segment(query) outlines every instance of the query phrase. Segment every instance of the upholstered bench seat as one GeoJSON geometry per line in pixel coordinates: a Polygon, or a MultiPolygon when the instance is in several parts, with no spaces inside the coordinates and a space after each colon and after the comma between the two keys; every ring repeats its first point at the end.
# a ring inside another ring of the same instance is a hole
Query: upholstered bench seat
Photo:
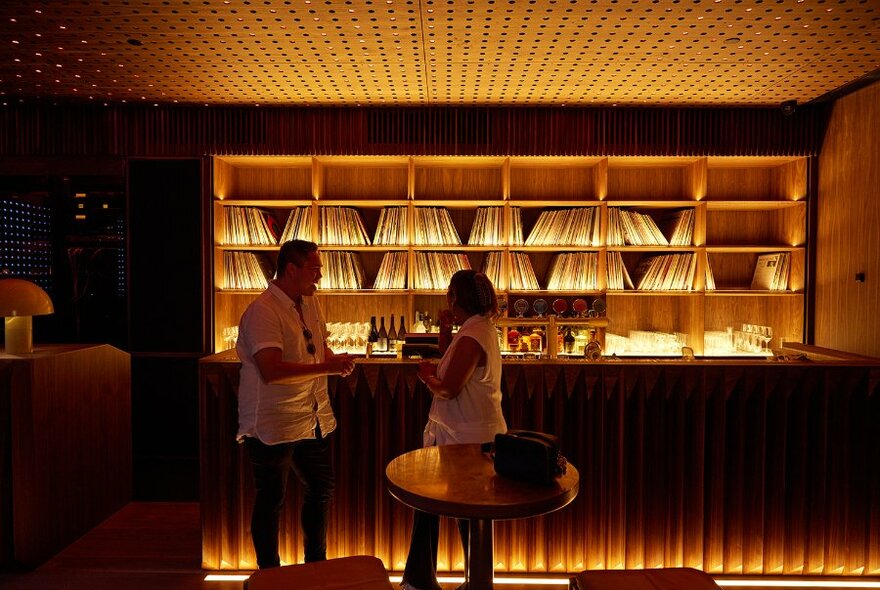
{"type": "Polygon", "coordinates": [[[690,568],[668,568],[664,569],[630,570],[606,570],[584,571],[572,577],[570,583],[571,590],[720,590],[718,586],[711,577],[702,571],[690,568]]]}
{"type": "Polygon", "coordinates": [[[372,556],[353,556],[317,562],[271,568],[255,572],[245,583],[245,590],[394,590],[381,560],[372,556]]]}

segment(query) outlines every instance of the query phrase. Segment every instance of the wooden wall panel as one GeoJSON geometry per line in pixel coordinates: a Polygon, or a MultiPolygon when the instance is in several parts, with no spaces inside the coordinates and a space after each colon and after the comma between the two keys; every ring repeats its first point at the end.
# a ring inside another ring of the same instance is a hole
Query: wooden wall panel
{"type": "Polygon", "coordinates": [[[817,230],[815,236],[817,259],[816,272],[815,345],[871,356],[880,356],[880,316],[877,312],[880,299],[880,82],[838,100],[835,104],[819,162],[817,230]],[[855,274],[865,272],[865,282],[856,282],[855,274]]]}
{"type": "Polygon", "coordinates": [[[278,108],[115,105],[103,106],[72,103],[58,106],[12,105],[0,110],[0,156],[62,156],[66,155],[173,156],[286,154],[301,155],[555,155],[559,156],[608,155],[698,156],[703,155],[770,155],[791,156],[816,155],[820,144],[826,116],[824,107],[804,105],[793,116],[784,116],[779,108],[488,108],[484,107],[420,108],[278,108]]]}
{"type": "MultiPolygon", "coordinates": [[[[880,505],[880,368],[813,363],[599,363],[595,364],[507,363],[503,375],[503,407],[509,426],[556,433],[565,443],[565,453],[581,474],[579,495],[567,508],[543,517],[495,523],[495,559],[497,572],[559,573],[608,568],[696,567],[714,574],[755,574],[880,575],[876,522],[880,505]]],[[[332,439],[338,480],[330,521],[328,556],[371,554],[380,557],[389,569],[402,572],[409,544],[411,511],[387,493],[384,468],[396,455],[418,447],[431,398],[415,377],[416,362],[380,363],[361,363],[348,379],[331,379],[331,396],[340,426],[332,439]]],[[[201,362],[201,398],[203,567],[207,569],[251,569],[255,564],[247,526],[253,493],[248,464],[234,438],[237,427],[236,394],[239,365],[230,355],[216,355],[201,362]]],[[[302,490],[292,484],[282,517],[282,560],[301,560],[302,550],[297,508],[302,490]]],[[[462,554],[455,526],[445,524],[439,547],[439,570],[462,571],[462,554]]]]}
{"type": "Polygon", "coordinates": [[[129,354],[108,345],[58,345],[39,347],[31,354],[21,356],[0,354],[0,439],[3,457],[0,465],[0,566],[37,566],[129,502],[132,496],[131,375],[129,354]]]}

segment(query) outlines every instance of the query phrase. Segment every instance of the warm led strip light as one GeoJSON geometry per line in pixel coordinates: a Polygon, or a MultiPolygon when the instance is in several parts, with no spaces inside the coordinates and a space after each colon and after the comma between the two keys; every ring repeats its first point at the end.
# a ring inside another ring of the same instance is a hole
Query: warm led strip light
{"type": "Polygon", "coordinates": [[[749,579],[747,580],[718,578],[714,580],[718,585],[724,587],[760,587],[797,588],[880,588],[880,581],[838,580],[831,579],[825,580],[802,580],[780,579],[749,579]]]}
{"type": "MultiPolygon", "coordinates": [[[[880,581],[840,580],[829,579],[825,580],[760,579],[740,579],[719,578],[715,580],[718,585],[724,587],[800,588],[880,588],[880,581]]],[[[570,578],[506,577],[497,577],[492,581],[496,584],[545,585],[558,585],[567,586],[570,578]]],[[[245,581],[251,574],[210,574],[205,577],[205,581],[245,581]]],[[[460,576],[438,576],[439,583],[458,584],[463,582],[464,578],[460,576]]],[[[398,584],[402,579],[401,575],[388,576],[392,583],[398,584]]]]}
{"type": "MultiPolygon", "coordinates": [[[[532,585],[569,585],[569,577],[561,578],[515,577],[493,577],[493,584],[509,584],[532,585]]],[[[438,582],[442,583],[459,584],[465,581],[463,576],[438,576],[438,582]]],[[[391,582],[396,584],[401,582],[402,576],[397,575],[388,577],[391,582]]]]}
{"type": "Polygon", "coordinates": [[[248,579],[251,574],[207,574],[203,581],[210,582],[217,582],[238,581],[242,582],[248,579]]]}

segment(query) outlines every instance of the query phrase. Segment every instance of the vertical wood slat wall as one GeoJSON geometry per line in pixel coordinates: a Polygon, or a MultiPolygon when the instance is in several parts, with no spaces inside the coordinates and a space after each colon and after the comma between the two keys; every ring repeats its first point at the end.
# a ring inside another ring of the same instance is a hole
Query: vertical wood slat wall
{"type": "Polygon", "coordinates": [[[502,108],[496,107],[334,108],[102,105],[72,103],[65,105],[11,105],[0,110],[0,156],[94,156],[99,155],[168,157],[214,155],[395,155],[488,155],[727,156],[809,156],[819,154],[827,113],[824,107],[806,105],[789,117],[776,108],[502,108]]]}
{"type": "MultiPolygon", "coordinates": [[[[713,574],[876,575],[880,572],[880,468],[880,372],[879,368],[805,364],[664,364],[651,365],[606,364],[600,365],[506,364],[503,371],[503,407],[510,427],[542,430],[562,436],[568,458],[581,472],[580,494],[569,507],[545,517],[496,523],[496,572],[561,574],[589,569],[644,568],[691,566],[713,574]]],[[[352,377],[331,381],[331,396],[340,426],[332,438],[338,485],[330,519],[329,556],[371,554],[380,557],[389,569],[402,572],[409,543],[411,511],[387,494],[383,468],[398,454],[419,447],[430,398],[415,377],[415,363],[359,364],[352,377]]],[[[238,362],[204,360],[201,367],[201,467],[204,568],[209,569],[250,569],[255,567],[248,526],[253,493],[247,461],[235,441],[238,362]]],[[[299,485],[291,485],[282,518],[282,560],[295,563],[302,557],[298,519],[299,485]]],[[[462,555],[455,526],[444,525],[439,551],[440,571],[462,571],[462,555]]]]}
{"type": "Polygon", "coordinates": [[[877,312],[877,305],[880,300],[880,132],[880,82],[836,101],[831,117],[819,164],[818,198],[818,217],[815,239],[818,262],[814,282],[816,287],[815,340],[816,345],[865,355],[880,356],[880,316],[877,312]],[[865,273],[865,282],[857,282],[856,273],[865,273]]]}

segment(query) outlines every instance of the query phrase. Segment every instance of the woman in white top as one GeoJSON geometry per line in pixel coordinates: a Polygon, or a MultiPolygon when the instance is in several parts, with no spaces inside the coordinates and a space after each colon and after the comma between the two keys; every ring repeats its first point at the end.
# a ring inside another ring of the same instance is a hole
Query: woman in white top
{"type": "MultiPolygon", "coordinates": [[[[425,360],[420,366],[418,375],[434,397],[423,437],[424,446],[469,443],[493,442],[495,434],[506,432],[507,428],[501,409],[501,357],[494,320],[497,315],[497,299],[491,282],[485,274],[462,269],[452,276],[447,294],[448,309],[440,313],[441,349],[445,353],[437,366],[425,360]],[[452,322],[461,325],[458,333],[451,338],[452,322]]],[[[442,590],[436,578],[437,548],[439,536],[439,516],[415,511],[410,548],[401,585],[405,590],[442,590]]],[[[468,541],[467,520],[458,522],[466,556],[468,541]]]]}

